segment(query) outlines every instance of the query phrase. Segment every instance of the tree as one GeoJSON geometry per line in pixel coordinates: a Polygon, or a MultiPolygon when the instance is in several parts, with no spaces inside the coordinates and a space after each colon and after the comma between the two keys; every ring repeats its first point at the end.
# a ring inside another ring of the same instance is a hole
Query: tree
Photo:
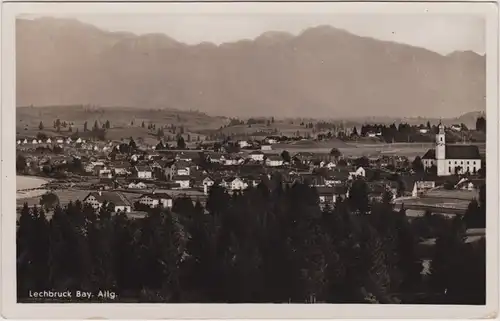
{"type": "Polygon", "coordinates": [[[180,149],[184,149],[186,148],[186,144],[183,137],[181,136],[183,135],[179,135],[177,139],[177,148],[180,149]]]}
{"type": "Polygon", "coordinates": [[[106,120],[105,127],[106,129],[110,129],[110,124],[109,120],[106,120]]]}
{"type": "Polygon", "coordinates": [[[342,156],[342,153],[336,148],[332,148],[330,151],[330,155],[336,158],[338,158],[342,156]]]}
{"type": "Polygon", "coordinates": [[[98,121],[96,120],[95,119],[94,125],[92,130],[94,131],[98,131],[99,129],[98,121]]]}
{"type": "Polygon", "coordinates": [[[352,184],[351,188],[349,192],[349,203],[352,209],[361,213],[362,214],[366,214],[369,210],[369,205],[368,192],[369,194],[368,186],[364,180],[360,179],[356,179],[352,184]]]}
{"type": "Polygon", "coordinates": [[[141,126],[143,128],[145,128],[145,124],[143,120],[141,126]]]}
{"type": "Polygon", "coordinates": [[[17,157],[16,162],[16,171],[20,173],[22,173],[26,170],[27,166],[26,159],[23,155],[19,154],[17,157]]]}
{"type": "Polygon", "coordinates": [[[353,127],[352,136],[358,136],[358,132],[356,127],[353,127]]]}
{"type": "Polygon", "coordinates": [[[429,121],[427,121],[427,127],[426,125],[427,129],[431,130],[429,129],[431,129],[431,125],[429,121]]]}
{"type": "Polygon", "coordinates": [[[291,158],[290,153],[286,150],[284,150],[281,154],[281,156],[284,162],[289,163],[291,162],[291,158]]]}
{"type": "Polygon", "coordinates": [[[129,146],[131,151],[135,151],[137,148],[137,146],[133,138],[131,137],[130,136],[129,146]]]}
{"type": "Polygon", "coordinates": [[[40,120],[39,126],[39,130],[43,130],[44,128],[43,122],[41,121],[40,120]]]}
{"type": "Polygon", "coordinates": [[[164,132],[162,128],[159,128],[157,132],[157,135],[158,139],[162,139],[164,136],[164,132]]]}
{"type": "Polygon", "coordinates": [[[486,132],[486,121],[485,117],[481,116],[482,117],[478,117],[476,121],[476,130],[484,132],[486,132]]]}
{"type": "Polygon", "coordinates": [[[88,125],[86,120],[84,123],[84,132],[87,132],[88,130],[88,125]]]}
{"type": "Polygon", "coordinates": [[[41,206],[47,210],[49,210],[55,208],[58,204],[59,206],[59,198],[56,193],[48,192],[50,193],[43,194],[41,197],[40,202],[39,202],[41,206]]]}
{"type": "Polygon", "coordinates": [[[420,173],[424,171],[424,166],[420,157],[421,156],[416,156],[412,163],[412,168],[415,172],[420,173]]]}

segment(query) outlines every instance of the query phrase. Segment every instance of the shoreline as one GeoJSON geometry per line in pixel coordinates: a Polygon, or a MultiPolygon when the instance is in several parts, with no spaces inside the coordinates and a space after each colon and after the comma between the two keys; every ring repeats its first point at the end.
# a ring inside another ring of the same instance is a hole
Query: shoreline
{"type": "Polygon", "coordinates": [[[22,175],[16,175],[16,199],[22,199],[36,197],[40,196],[46,193],[48,190],[42,187],[53,180],[47,178],[38,176],[22,175]]]}

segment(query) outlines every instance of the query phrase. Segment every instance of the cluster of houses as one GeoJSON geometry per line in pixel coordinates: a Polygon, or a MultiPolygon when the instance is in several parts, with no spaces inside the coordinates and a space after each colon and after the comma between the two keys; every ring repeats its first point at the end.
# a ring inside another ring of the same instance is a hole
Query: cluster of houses
{"type": "MultiPolygon", "coordinates": [[[[213,186],[220,186],[231,192],[244,190],[262,183],[273,184],[273,177],[279,174],[281,183],[290,184],[301,182],[317,188],[320,203],[333,203],[340,197],[348,197],[351,184],[357,179],[363,179],[368,183],[370,198],[379,199],[389,190],[394,198],[401,196],[417,196],[428,190],[436,187],[453,172],[454,163],[461,162],[476,164],[480,162],[477,146],[446,146],[443,127],[441,124],[436,139],[436,149],[428,151],[423,158],[424,168],[437,164],[437,177],[433,178],[418,177],[412,172],[410,162],[406,157],[396,156],[365,157],[361,165],[358,158],[342,157],[338,152],[299,152],[292,155],[288,153],[277,154],[265,149],[278,141],[271,137],[266,139],[260,150],[246,150],[233,153],[209,150],[161,150],[147,149],[121,153],[118,143],[106,143],[96,152],[86,152],[80,147],[88,143],[81,139],[73,141],[69,137],[61,143],[73,146],[62,155],[29,156],[26,162],[38,162],[39,167],[47,163],[69,164],[77,160],[81,163],[83,173],[77,174],[100,180],[99,184],[92,186],[96,191],[87,196],[86,201],[96,208],[101,206],[106,201],[113,203],[119,209],[125,211],[132,210],[125,197],[115,190],[192,190],[206,196],[213,186]],[[399,180],[394,179],[395,171],[398,171],[399,180]]],[[[145,194],[140,197],[139,203],[148,206],[171,206],[172,198],[163,192],[145,194]]],[[[469,181],[456,181],[457,187],[469,189],[476,188],[476,183],[469,181]]],[[[20,145],[29,144],[26,139],[17,143],[20,145]]],[[[245,141],[239,141],[240,146],[245,146],[245,141]]],[[[49,138],[45,143],[54,143],[49,138]]],[[[57,138],[55,143],[59,144],[61,139],[57,138]]]]}

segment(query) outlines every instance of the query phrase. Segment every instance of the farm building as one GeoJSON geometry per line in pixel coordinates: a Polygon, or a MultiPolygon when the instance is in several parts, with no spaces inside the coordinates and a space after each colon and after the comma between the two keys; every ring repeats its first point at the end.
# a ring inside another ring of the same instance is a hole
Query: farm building
{"type": "Polygon", "coordinates": [[[152,192],[154,193],[143,194],[139,199],[139,203],[145,205],[149,206],[151,208],[161,206],[165,208],[171,208],[173,205],[173,201],[172,197],[165,193],[156,193],[152,192]]]}
{"type": "Polygon", "coordinates": [[[101,208],[105,203],[109,203],[113,208],[114,212],[127,212],[127,213],[131,211],[131,207],[129,202],[122,194],[115,192],[104,192],[98,191],[100,192],[91,192],[84,198],[83,203],[91,205],[95,209],[101,208]]]}

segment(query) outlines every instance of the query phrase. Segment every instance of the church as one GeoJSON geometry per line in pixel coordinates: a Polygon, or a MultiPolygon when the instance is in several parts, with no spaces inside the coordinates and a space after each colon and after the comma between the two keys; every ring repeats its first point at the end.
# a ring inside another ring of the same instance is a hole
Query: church
{"type": "Polygon", "coordinates": [[[436,145],[435,149],[429,149],[421,159],[425,169],[431,168],[432,166],[436,166],[438,176],[447,176],[457,174],[463,174],[468,172],[472,174],[477,172],[481,167],[481,159],[478,147],[474,145],[446,145],[445,132],[444,126],[440,123],[438,126],[438,132],[436,135],[436,145]]]}

